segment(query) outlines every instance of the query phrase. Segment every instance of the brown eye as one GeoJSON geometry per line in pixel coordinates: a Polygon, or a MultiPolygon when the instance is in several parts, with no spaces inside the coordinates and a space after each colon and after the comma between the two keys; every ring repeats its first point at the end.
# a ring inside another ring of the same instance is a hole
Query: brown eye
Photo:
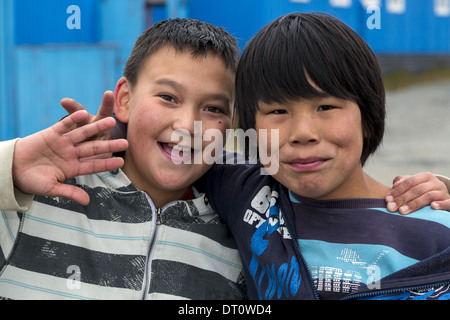
{"type": "Polygon", "coordinates": [[[168,95],[160,95],[161,98],[169,102],[177,103],[176,102],[176,101],[172,96],[168,95]]]}
{"type": "Polygon", "coordinates": [[[319,107],[318,110],[319,111],[328,111],[334,109],[335,109],[335,107],[330,105],[323,105],[319,107]]]}
{"type": "Polygon", "coordinates": [[[203,109],[206,111],[216,113],[224,113],[224,112],[221,108],[213,106],[209,106],[203,109]]]}
{"type": "Polygon", "coordinates": [[[278,114],[276,115],[283,114],[287,114],[287,111],[282,109],[277,109],[279,110],[275,110],[270,113],[274,114],[278,114]]]}

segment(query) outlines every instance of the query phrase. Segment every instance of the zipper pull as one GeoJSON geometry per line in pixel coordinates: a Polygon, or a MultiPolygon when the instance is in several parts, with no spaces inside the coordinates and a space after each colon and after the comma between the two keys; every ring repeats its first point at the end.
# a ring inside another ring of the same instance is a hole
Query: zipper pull
{"type": "Polygon", "coordinates": [[[161,220],[161,208],[157,208],[156,211],[156,224],[159,225],[160,225],[162,221],[161,220]]]}

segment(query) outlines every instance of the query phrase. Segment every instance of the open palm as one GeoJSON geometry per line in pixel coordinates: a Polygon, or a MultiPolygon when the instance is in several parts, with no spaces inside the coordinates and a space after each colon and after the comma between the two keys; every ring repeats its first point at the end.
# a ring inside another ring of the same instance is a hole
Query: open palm
{"type": "Polygon", "coordinates": [[[111,129],[115,124],[115,120],[109,117],[77,128],[77,124],[82,123],[90,116],[86,111],[77,111],[51,127],[22,139],[17,142],[14,153],[13,166],[13,178],[15,187],[26,193],[33,194],[64,197],[78,202],[86,206],[89,202],[89,195],[80,188],[62,183],[66,180],[76,176],[118,169],[123,165],[123,159],[111,157],[112,153],[125,150],[129,144],[124,139],[112,140],[88,140],[91,138],[111,129]],[[107,157],[100,157],[106,153],[107,157]]]}

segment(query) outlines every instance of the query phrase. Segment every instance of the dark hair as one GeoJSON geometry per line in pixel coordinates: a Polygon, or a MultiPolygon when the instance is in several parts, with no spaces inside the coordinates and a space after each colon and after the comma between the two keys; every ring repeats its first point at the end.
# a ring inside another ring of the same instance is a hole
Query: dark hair
{"type": "Polygon", "coordinates": [[[285,103],[291,100],[328,96],[332,96],[357,102],[361,111],[364,136],[364,143],[361,159],[363,165],[369,156],[376,150],[384,135],[385,117],[385,92],[377,59],[367,43],[352,29],[337,19],[327,14],[315,13],[292,13],[281,17],[268,24],[253,38],[244,51],[238,66],[236,78],[236,106],[240,127],[245,130],[255,127],[255,114],[258,108],[258,100],[267,103],[285,103]],[[308,81],[308,76],[322,91],[317,90],[308,81]]]}
{"type": "Polygon", "coordinates": [[[223,28],[214,26],[208,23],[193,19],[170,19],[156,23],[144,31],[137,40],[127,61],[124,70],[124,75],[133,87],[136,84],[139,73],[150,55],[165,45],[169,45],[179,51],[190,49],[194,57],[196,57],[201,54],[205,56],[209,53],[216,54],[223,57],[227,68],[231,68],[235,72],[239,57],[238,47],[235,39],[227,32],[223,28]]]}

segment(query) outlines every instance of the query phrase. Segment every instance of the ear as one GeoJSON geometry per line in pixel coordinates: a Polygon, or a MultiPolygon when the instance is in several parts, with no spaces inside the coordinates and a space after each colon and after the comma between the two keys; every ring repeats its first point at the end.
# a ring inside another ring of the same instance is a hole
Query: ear
{"type": "Polygon", "coordinates": [[[125,77],[119,79],[116,85],[115,92],[114,91],[115,98],[114,111],[117,119],[123,123],[128,123],[129,117],[130,99],[131,91],[130,85],[128,81],[125,77]]]}

